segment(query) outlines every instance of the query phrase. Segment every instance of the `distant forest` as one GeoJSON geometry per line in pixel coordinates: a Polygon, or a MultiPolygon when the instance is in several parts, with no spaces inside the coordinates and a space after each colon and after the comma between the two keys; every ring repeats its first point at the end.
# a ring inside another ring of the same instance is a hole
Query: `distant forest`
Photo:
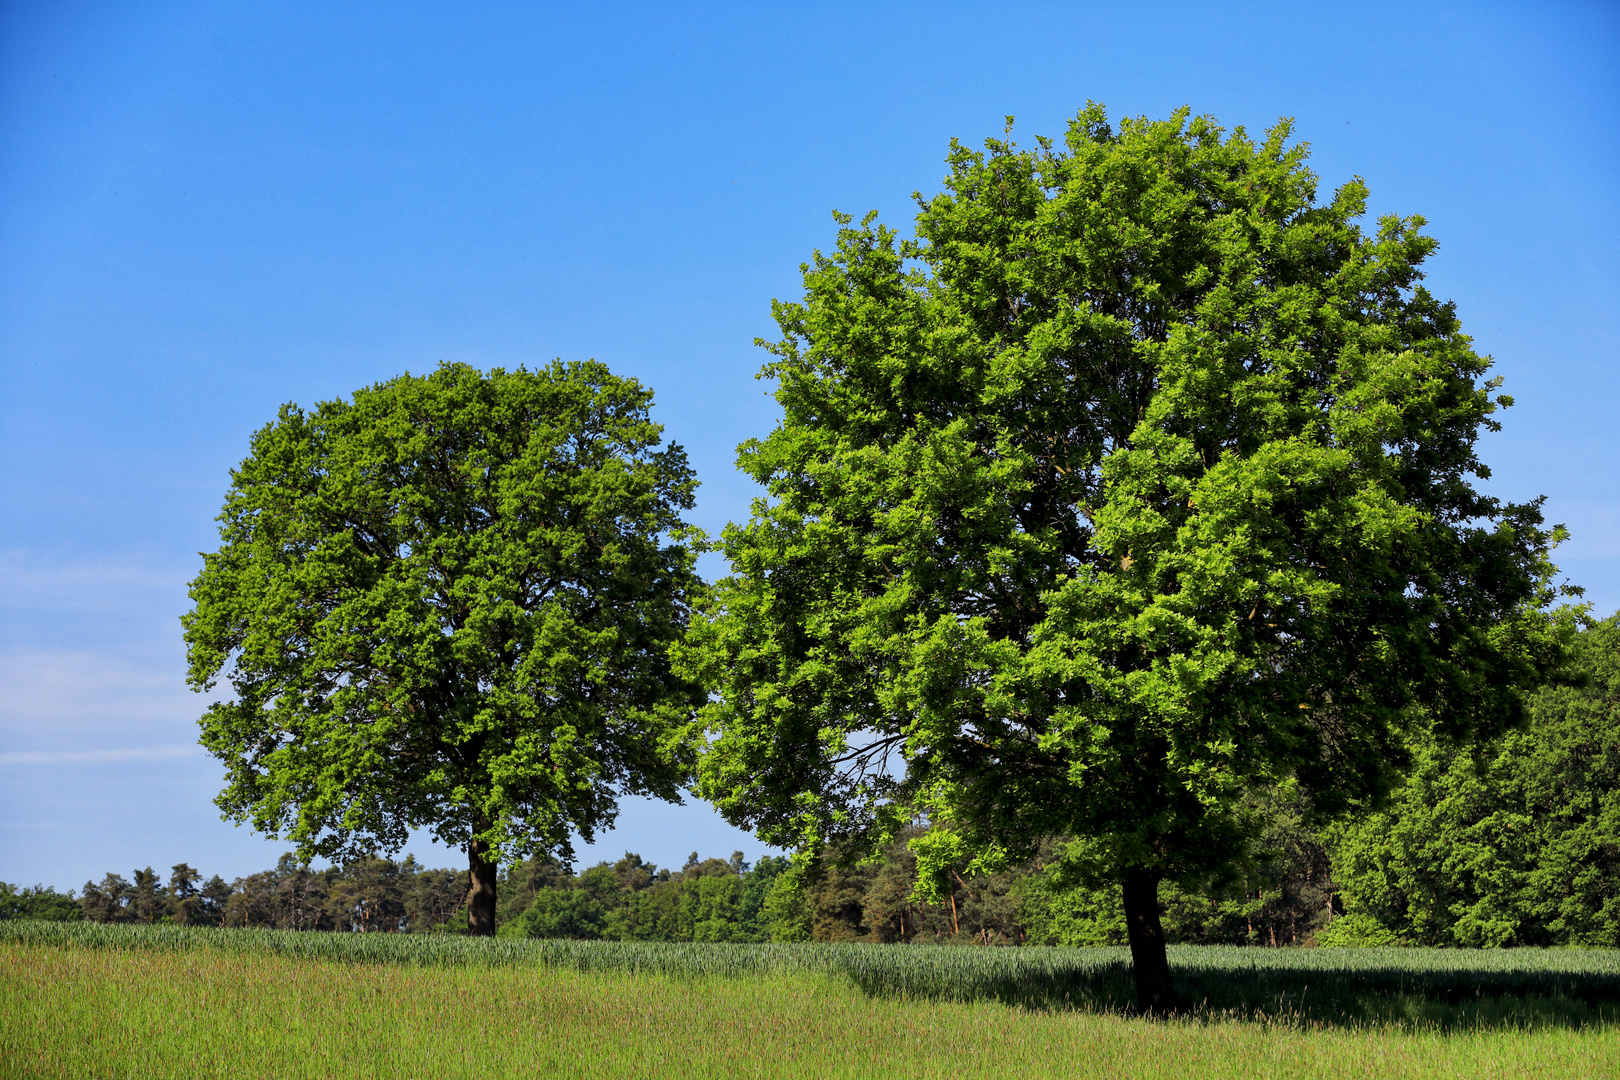
{"type": "MultiPolygon", "coordinates": [[[[1485,746],[1454,745],[1427,724],[1414,723],[1410,777],[1381,810],[1312,825],[1283,790],[1253,805],[1255,820],[1265,823],[1253,864],[1233,880],[1182,883],[1162,890],[1165,928],[1172,942],[1265,945],[1392,944],[1474,946],[1569,945],[1620,947],[1620,615],[1580,633],[1572,671],[1532,699],[1529,725],[1485,746]]],[[[552,861],[532,860],[507,868],[499,882],[498,934],[519,936],[666,941],[845,941],[986,944],[1104,945],[1125,942],[1118,886],[1087,887],[1084,845],[1056,837],[1035,860],[991,878],[954,875],[938,903],[914,898],[915,861],[902,839],[873,861],[846,860],[830,849],[814,860],[690,858],[678,869],[656,867],[634,854],[572,874],[552,861]]],[[[369,859],[317,871],[285,855],[274,868],[227,883],[181,863],[164,879],[150,868],[87,883],[80,894],[0,884],[0,917],[364,932],[465,933],[466,870],[425,869],[412,860],[369,859]]]]}
{"type": "MultiPolygon", "coordinates": [[[[768,855],[751,866],[738,851],[729,859],[690,857],[680,869],[661,868],[633,854],[571,874],[552,861],[531,860],[508,869],[500,882],[498,933],[505,936],[664,941],[852,941],[984,944],[1107,944],[1123,942],[1123,918],[1109,909],[1108,891],[1054,890],[1039,860],[1017,872],[982,878],[959,878],[942,903],[911,899],[914,859],[899,843],[879,862],[841,865],[832,856],[796,871],[788,858],[768,855]]],[[[272,869],[227,883],[216,875],[205,882],[187,863],[174,867],[167,883],[151,868],[86,884],[80,896],[0,885],[0,912],[9,917],[354,932],[456,933],[465,931],[466,871],[421,868],[414,860],[371,859],[319,870],[299,865],[289,853],[272,869]]],[[[1332,892],[1320,852],[1307,852],[1285,887],[1268,879],[1213,904],[1178,894],[1171,899],[1168,921],[1178,940],[1297,944],[1328,921],[1332,892]]]]}

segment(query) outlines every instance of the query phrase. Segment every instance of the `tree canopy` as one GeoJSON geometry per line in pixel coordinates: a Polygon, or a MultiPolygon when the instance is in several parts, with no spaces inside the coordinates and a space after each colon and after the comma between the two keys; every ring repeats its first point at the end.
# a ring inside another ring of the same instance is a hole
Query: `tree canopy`
{"type": "Polygon", "coordinates": [[[233,693],[202,716],[202,744],[229,769],[218,803],[228,816],[297,842],[300,859],[318,854],[342,861],[400,846],[416,827],[470,853],[470,928],[492,934],[496,863],[538,852],[571,858],[571,831],[588,838],[614,821],[619,796],[631,792],[676,801],[693,765],[687,731],[703,691],[671,669],[669,655],[703,586],[694,569],[696,536],[681,519],[697,485],[680,446],[661,444],[661,428],[649,420],[650,391],[597,363],[556,363],[539,370],[489,371],[448,363],[426,377],[402,376],[306,411],[290,404],[253,437],[250,456],[234,471],[221,519],[221,543],[190,587],[195,608],[183,618],[192,687],[202,692],[224,677],[233,693]]]}
{"type": "Polygon", "coordinates": [[[1095,104],[1077,115],[1061,143],[987,139],[983,153],[952,143],[943,191],[918,201],[914,240],[840,214],[836,249],[803,267],[804,298],[773,305],[782,339],[767,345],[783,419],[767,437],[742,444],[738,462],[767,492],[722,541],[734,571],[691,636],[690,669],[716,691],[699,789],[731,820],[784,847],[873,849],[920,817],[934,827],[913,843],[924,879],[951,866],[987,873],[1028,856],[1044,836],[1080,837],[1092,876],[1120,881],[1142,1005],[1174,1006],[1156,900],[1159,882],[1213,880],[1245,859],[1257,830],[1254,793],[1279,792],[1320,814],[1378,801],[1405,766],[1403,730],[1417,705],[1456,734],[1496,732],[1522,720],[1521,690],[1555,664],[1570,627],[1547,609],[1558,593],[1539,501],[1511,505],[1481,493],[1476,440],[1508,403],[1448,304],[1423,288],[1421,266],[1436,248],[1420,217],[1387,217],[1365,232],[1366,186],[1352,179],[1325,202],[1286,121],[1257,139],[1182,110],[1166,121],[1110,121],[1095,104]]]}

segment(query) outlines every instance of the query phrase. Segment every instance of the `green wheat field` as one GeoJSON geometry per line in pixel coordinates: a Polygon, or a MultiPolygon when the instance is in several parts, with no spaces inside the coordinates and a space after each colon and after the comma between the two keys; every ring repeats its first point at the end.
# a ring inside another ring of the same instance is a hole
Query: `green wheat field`
{"type": "Polygon", "coordinates": [[[1122,949],[963,948],[844,945],[719,945],[465,939],[451,936],[359,935],[16,922],[0,925],[0,1075],[7,1077],[866,1077],[1341,1077],[1620,1077],[1620,952],[1612,950],[1285,950],[1176,946],[1170,956],[1181,990],[1199,1004],[1191,1015],[1167,1021],[1131,1016],[1128,957],[1122,949]]]}

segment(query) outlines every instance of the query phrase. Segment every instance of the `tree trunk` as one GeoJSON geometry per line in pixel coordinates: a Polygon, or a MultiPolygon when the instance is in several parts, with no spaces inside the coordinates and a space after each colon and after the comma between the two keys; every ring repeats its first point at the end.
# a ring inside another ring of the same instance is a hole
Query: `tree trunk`
{"type": "Polygon", "coordinates": [[[495,932],[496,915],[497,865],[487,857],[489,853],[488,845],[481,841],[475,840],[469,844],[469,877],[470,883],[467,901],[469,934],[473,936],[493,936],[495,932]]]}
{"type": "Polygon", "coordinates": [[[1168,965],[1165,939],[1160,917],[1157,895],[1160,874],[1138,867],[1126,868],[1123,880],[1123,904],[1131,952],[1138,1007],[1145,1012],[1161,1015],[1179,1011],[1185,1004],[1174,990],[1168,965]]]}

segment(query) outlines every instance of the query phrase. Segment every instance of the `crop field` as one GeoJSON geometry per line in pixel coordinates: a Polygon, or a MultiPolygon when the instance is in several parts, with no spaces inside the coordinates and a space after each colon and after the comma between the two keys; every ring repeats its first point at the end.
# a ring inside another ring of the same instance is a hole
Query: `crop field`
{"type": "Polygon", "coordinates": [[[353,935],[14,922],[0,925],[0,1077],[780,1076],[847,1077],[987,1076],[1281,1077],[1322,1070],[1337,1076],[1620,1076],[1620,953],[1594,950],[1427,951],[1176,948],[1171,958],[1182,991],[1200,1003],[1191,1016],[1166,1022],[1131,1016],[1127,959],[1123,951],[826,945],[707,945],[466,939],[440,936],[353,935]]]}

